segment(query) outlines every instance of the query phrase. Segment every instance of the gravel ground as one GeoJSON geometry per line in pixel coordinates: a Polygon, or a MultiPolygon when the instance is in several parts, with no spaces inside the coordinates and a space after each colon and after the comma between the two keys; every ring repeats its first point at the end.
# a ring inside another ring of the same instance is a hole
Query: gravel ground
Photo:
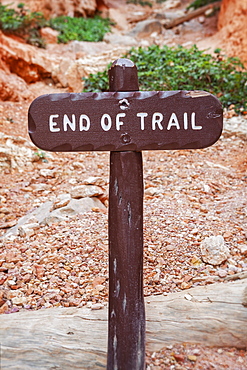
{"type": "MultiPolygon", "coordinates": [[[[246,276],[247,270],[247,252],[246,215],[247,211],[246,168],[246,117],[233,117],[226,121],[226,129],[220,140],[212,147],[200,150],[143,152],[145,194],[144,201],[144,290],[145,296],[185,290],[195,286],[227,281],[246,276]],[[230,257],[217,267],[203,262],[200,250],[200,244],[206,237],[222,235],[230,251],[230,257]]],[[[37,228],[34,235],[5,239],[0,242],[0,297],[1,313],[13,313],[23,309],[28,310],[60,306],[70,306],[99,308],[107,304],[108,294],[108,265],[107,210],[96,209],[73,217],[68,221],[37,228]]],[[[106,195],[108,191],[109,163],[109,153],[98,153],[55,153],[20,170],[5,169],[2,173],[2,183],[0,187],[0,235],[4,235],[10,226],[16,224],[19,218],[45,201],[53,199],[56,195],[64,193],[90,176],[97,176],[102,179],[106,195]],[[43,169],[52,169],[52,177],[43,176],[43,169]]],[[[183,344],[167,348],[155,353],[147,353],[147,369],[247,369],[246,351],[233,349],[215,349],[183,344]]],[[[0,130],[6,134],[27,137],[27,124],[26,115],[29,104],[11,103],[0,103],[0,130]]],[[[107,205],[107,194],[104,200],[107,205]]]]}

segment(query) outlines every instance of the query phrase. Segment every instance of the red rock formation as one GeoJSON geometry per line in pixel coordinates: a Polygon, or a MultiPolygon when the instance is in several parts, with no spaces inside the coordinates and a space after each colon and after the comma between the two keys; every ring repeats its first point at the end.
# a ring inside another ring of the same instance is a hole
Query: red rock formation
{"type": "Polygon", "coordinates": [[[223,0],[219,16],[218,25],[220,32],[220,36],[223,42],[224,48],[229,56],[237,56],[247,65],[247,0],[223,0]]]}
{"type": "MultiPolygon", "coordinates": [[[[32,11],[38,11],[43,13],[47,17],[52,17],[62,15],[67,15],[71,16],[78,15],[86,16],[93,15],[96,10],[96,0],[25,0],[25,7],[32,11]]],[[[2,5],[11,5],[11,7],[16,7],[20,1],[18,0],[11,1],[7,0],[2,0],[2,5]]]]}

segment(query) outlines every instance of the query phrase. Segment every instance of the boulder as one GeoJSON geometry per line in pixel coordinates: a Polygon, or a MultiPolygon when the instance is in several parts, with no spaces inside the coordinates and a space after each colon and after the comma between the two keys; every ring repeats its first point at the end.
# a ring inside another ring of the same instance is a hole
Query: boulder
{"type": "Polygon", "coordinates": [[[162,23],[155,19],[149,19],[139,22],[134,28],[134,29],[129,32],[129,36],[140,38],[147,37],[155,33],[159,34],[162,33],[163,28],[162,23]]]}
{"type": "Polygon", "coordinates": [[[228,247],[225,243],[224,238],[220,235],[216,236],[213,236],[205,238],[200,245],[202,258],[205,263],[208,263],[214,265],[219,265],[225,261],[230,256],[230,252],[228,247]]]}
{"type": "Polygon", "coordinates": [[[42,38],[45,42],[46,44],[50,43],[51,44],[56,44],[58,41],[58,36],[59,32],[49,27],[45,27],[40,30],[40,34],[42,38]]]}
{"type": "Polygon", "coordinates": [[[107,33],[104,37],[104,41],[112,45],[132,46],[137,46],[138,44],[137,40],[133,37],[129,35],[125,35],[114,33],[107,33]]]}
{"type": "Polygon", "coordinates": [[[65,221],[74,216],[80,214],[91,211],[93,209],[101,209],[105,210],[106,208],[103,204],[97,197],[93,196],[87,196],[83,198],[79,199],[71,199],[69,193],[66,197],[64,193],[63,197],[64,199],[64,204],[59,207],[57,207],[58,202],[61,201],[61,197],[52,201],[47,201],[39,206],[38,208],[24,216],[19,219],[17,224],[9,229],[6,233],[2,238],[3,240],[9,238],[14,240],[17,235],[23,237],[29,237],[35,234],[35,231],[42,225],[50,225],[54,223],[58,223],[62,221],[65,221]]]}
{"type": "Polygon", "coordinates": [[[51,77],[51,74],[55,64],[59,64],[60,60],[54,56],[52,56],[43,49],[37,49],[36,47],[22,43],[10,37],[8,37],[1,32],[0,33],[0,52],[2,64],[3,64],[8,68],[10,72],[15,74],[22,78],[25,82],[30,83],[36,82],[45,78],[51,77]]]}
{"type": "Polygon", "coordinates": [[[116,28],[120,30],[128,30],[128,24],[126,12],[123,8],[116,9],[114,8],[110,8],[109,11],[109,17],[114,23],[116,28]]]}
{"type": "Polygon", "coordinates": [[[32,164],[35,159],[35,146],[29,141],[21,137],[15,136],[5,135],[4,133],[0,133],[0,171],[6,169],[13,169],[22,172],[28,167],[32,168],[32,164]]]}
{"type": "Polygon", "coordinates": [[[247,31],[246,22],[247,6],[247,2],[242,0],[223,0],[220,11],[218,22],[218,27],[220,31],[220,36],[222,40],[224,48],[229,56],[238,56],[247,66],[247,31]]]}
{"type": "Polygon", "coordinates": [[[4,71],[0,69],[0,100],[5,101],[15,101],[15,102],[29,99],[33,98],[32,94],[28,88],[28,87],[25,81],[21,78],[14,74],[4,71]]]}

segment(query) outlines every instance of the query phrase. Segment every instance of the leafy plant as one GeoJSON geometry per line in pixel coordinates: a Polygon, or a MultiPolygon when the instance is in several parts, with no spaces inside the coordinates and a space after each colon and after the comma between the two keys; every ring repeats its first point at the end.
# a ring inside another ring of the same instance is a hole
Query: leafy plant
{"type": "Polygon", "coordinates": [[[153,6],[152,2],[148,1],[138,0],[127,0],[127,4],[128,3],[138,4],[142,6],[147,6],[151,7],[153,6]]]}
{"type": "Polygon", "coordinates": [[[47,157],[47,153],[46,152],[39,149],[38,150],[37,152],[34,152],[34,155],[37,156],[38,160],[42,160],[42,162],[47,163],[48,161],[46,157],[47,157]]]}
{"type": "MultiPolygon", "coordinates": [[[[247,73],[240,61],[236,58],[229,58],[220,54],[220,49],[216,50],[215,56],[200,51],[195,45],[189,49],[180,46],[176,47],[171,47],[165,46],[161,48],[155,44],[147,48],[133,48],[124,56],[130,59],[136,64],[138,71],[140,90],[148,91],[157,90],[205,90],[217,96],[222,103],[227,109],[230,105],[234,105],[236,111],[247,111],[247,103],[246,99],[247,93],[247,73]]],[[[105,71],[90,75],[89,77],[84,79],[85,83],[84,91],[106,91],[108,88],[108,78],[107,73],[108,67],[105,71]]]]}
{"type": "Polygon", "coordinates": [[[219,0],[196,0],[192,2],[187,8],[187,9],[194,8],[192,9],[197,9],[201,7],[215,2],[219,0]]]}
{"type": "Polygon", "coordinates": [[[26,9],[24,4],[20,3],[18,6],[18,11],[10,8],[6,5],[0,4],[0,28],[4,33],[8,33],[15,34],[19,36],[24,38],[27,42],[35,46],[44,47],[44,43],[40,36],[39,31],[45,22],[45,18],[41,13],[37,12],[31,12],[27,9],[26,9]]]}
{"type": "Polygon", "coordinates": [[[61,43],[66,43],[73,40],[84,41],[102,41],[105,34],[110,31],[110,27],[112,24],[109,19],[104,19],[99,16],[92,18],[74,18],[66,16],[62,16],[55,18],[48,21],[48,25],[52,28],[60,32],[57,40],[61,43]]]}

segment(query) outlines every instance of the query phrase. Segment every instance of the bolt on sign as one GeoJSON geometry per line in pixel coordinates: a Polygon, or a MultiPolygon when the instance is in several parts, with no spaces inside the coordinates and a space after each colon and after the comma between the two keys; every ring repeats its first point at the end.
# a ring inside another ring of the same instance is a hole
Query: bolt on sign
{"type": "Polygon", "coordinates": [[[28,117],[29,133],[34,144],[43,150],[69,152],[74,151],[110,151],[109,212],[108,216],[109,262],[108,344],[107,370],[145,370],[145,313],[143,289],[143,181],[142,150],[198,149],[207,147],[215,143],[221,135],[223,124],[223,113],[221,105],[217,98],[204,91],[175,91],[143,92],[139,91],[137,69],[133,62],[127,59],[118,59],[112,65],[109,71],[109,80],[110,92],[94,93],[80,93],[43,95],[34,100],[29,109],[28,117]]]}

